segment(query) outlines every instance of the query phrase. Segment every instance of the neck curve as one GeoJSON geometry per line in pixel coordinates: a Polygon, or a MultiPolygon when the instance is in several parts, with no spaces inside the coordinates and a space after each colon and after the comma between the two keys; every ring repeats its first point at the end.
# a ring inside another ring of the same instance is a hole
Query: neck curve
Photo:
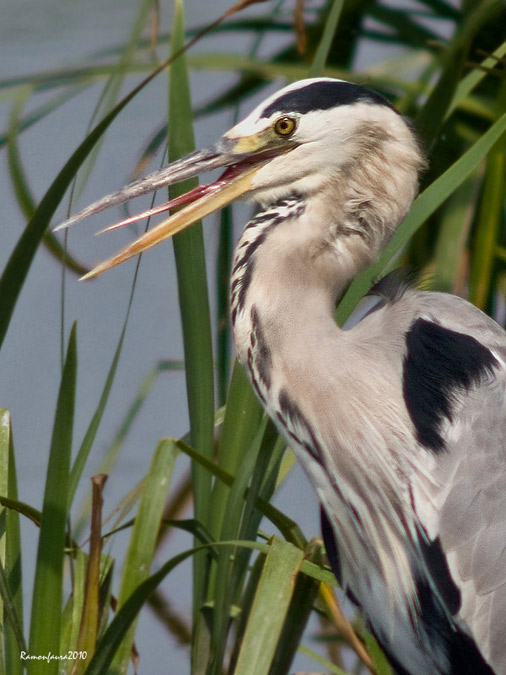
{"type": "Polygon", "coordinates": [[[231,284],[231,313],[239,359],[246,365],[255,328],[251,312],[264,326],[269,347],[273,352],[288,347],[283,342],[284,336],[299,337],[301,344],[310,340],[315,331],[331,331],[337,340],[340,332],[333,319],[336,301],[351,280],[377,257],[408,211],[417,192],[418,174],[422,159],[419,153],[409,152],[411,145],[390,139],[388,146],[390,163],[386,163],[383,152],[357,155],[351,165],[341,165],[324,180],[311,184],[308,180],[304,193],[292,193],[267,205],[247,225],[236,249],[231,284]]]}

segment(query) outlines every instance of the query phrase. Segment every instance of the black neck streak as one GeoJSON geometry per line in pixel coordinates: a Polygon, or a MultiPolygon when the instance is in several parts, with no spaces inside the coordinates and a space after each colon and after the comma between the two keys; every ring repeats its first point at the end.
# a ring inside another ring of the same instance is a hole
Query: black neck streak
{"type": "Polygon", "coordinates": [[[265,241],[271,232],[281,223],[288,219],[300,217],[305,209],[305,203],[299,195],[281,200],[271,205],[256,215],[248,224],[245,229],[240,243],[236,251],[232,273],[231,290],[231,311],[232,323],[235,324],[238,312],[242,312],[246,304],[246,298],[253,276],[255,265],[255,254],[265,241]]]}

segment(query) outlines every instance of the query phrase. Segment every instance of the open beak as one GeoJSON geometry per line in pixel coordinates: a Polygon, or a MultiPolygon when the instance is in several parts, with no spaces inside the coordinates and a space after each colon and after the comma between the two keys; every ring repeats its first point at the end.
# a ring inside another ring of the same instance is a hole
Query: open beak
{"type": "Polygon", "coordinates": [[[155,208],[119,222],[107,228],[103,232],[118,228],[154,214],[175,208],[183,207],[145,233],[108,260],[100,263],[81,279],[90,279],[123,262],[141,253],[236,199],[251,190],[253,178],[260,168],[277,155],[288,150],[286,144],[282,147],[269,141],[260,134],[249,137],[233,138],[225,136],[216,144],[195,152],[169,165],[165,168],[133,183],[87,207],[56,227],[55,231],[63,229],[78,221],[136,197],[199,175],[217,168],[228,167],[216,182],[198,187],[183,195],[155,208]]]}

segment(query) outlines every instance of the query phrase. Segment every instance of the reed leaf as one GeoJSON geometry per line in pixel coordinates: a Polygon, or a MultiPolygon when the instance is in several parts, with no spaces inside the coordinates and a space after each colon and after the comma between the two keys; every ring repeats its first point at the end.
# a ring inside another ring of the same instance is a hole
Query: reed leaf
{"type": "MultiPolygon", "coordinates": [[[[5,504],[0,513],[1,534],[0,539],[0,590],[2,614],[1,621],[4,646],[2,664],[4,672],[14,675],[20,674],[24,668],[19,655],[21,651],[27,651],[23,630],[23,602],[21,569],[22,549],[20,531],[19,514],[5,504]]],[[[8,410],[0,409],[0,471],[1,493],[13,501],[17,501],[17,480],[11,418],[8,410]]]]}
{"type": "Polygon", "coordinates": [[[432,183],[415,201],[408,215],[380,256],[379,260],[352,282],[341,302],[337,311],[338,322],[342,322],[349,316],[359,300],[368,291],[372,284],[381,274],[394,255],[436,210],[468,177],[498,142],[506,131],[506,112],[479,138],[470,149],[441,176],[432,183]]]}
{"type": "MultiPolygon", "coordinates": [[[[117,607],[121,608],[133,591],[148,575],[154,553],[164,507],[177,453],[177,449],[173,440],[163,439],[159,443],[155,451],[147,477],[144,483],[126,557],[118,598],[117,607]]],[[[132,624],[116,653],[111,666],[111,674],[119,675],[127,672],[135,633],[135,624],[132,624]]]]}
{"type": "MultiPolygon", "coordinates": [[[[72,441],[77,365],[76,326],[74,325],[70,335],[65,363],[58,397],[45,486],[33,594],[30,630],[30,653],[34,655],[58,654],[60,643],[61,621],[63,590],[63,568],[65,545],[65,531],[69,509],[69,475],[72,441]]],[[[45,661],[34,660],[29,662],[29,675],[37,675],[41,673],[58,673],[58,661],[45,661]]]]}
{"type": "Polygon", "coordinates": [[[267,675],[274,657],[276,646],[286,618],[295,586],[295,580],[303,560],[303,552],[292,545],[273,537],[263,566],[241,645],[234,675],[267,675]]]}

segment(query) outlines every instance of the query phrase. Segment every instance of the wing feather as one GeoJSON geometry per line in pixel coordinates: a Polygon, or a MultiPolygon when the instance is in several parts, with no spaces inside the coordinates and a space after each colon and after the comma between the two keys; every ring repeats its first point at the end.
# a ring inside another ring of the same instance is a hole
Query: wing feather
{"type": "MultiPolygon", "coordinates": [[[[451,576],[461,595],[461,604],[456,619],[474,639],[497,673],[506,675],[506,652],[504,645],[506,628],[506,333],[496,324],[473,306],[455,297],[431,294],[430,306],[422,299],[418,320],[432,323],[436,340],[429,340],[430,359],[439,361],[433,350],[453,348],[446,363],[453,373],[458,372],[452,362],[468,370],[469,379],[451,377],[440,367],[439,386],[451,402],[449,409],[439,413],[439,419],[433,421],[442,440],[442,448],[421,448],[432,460],[431,478],[429,486],[422,475],[413,475],[412,487],[417,516],[431,538],[438,536],[447,559],[451,576]],[[465,340],[440,340],[443,331],[466,336],[465,340]],[[469,337],[474,341],[476,359],[468,353],[469,337]],[[487,366],[483,357],[488,352],[492,369],[487,366]]],[[[418,386],[427,386],[423,377],[418,379],[418,386]]]]}

